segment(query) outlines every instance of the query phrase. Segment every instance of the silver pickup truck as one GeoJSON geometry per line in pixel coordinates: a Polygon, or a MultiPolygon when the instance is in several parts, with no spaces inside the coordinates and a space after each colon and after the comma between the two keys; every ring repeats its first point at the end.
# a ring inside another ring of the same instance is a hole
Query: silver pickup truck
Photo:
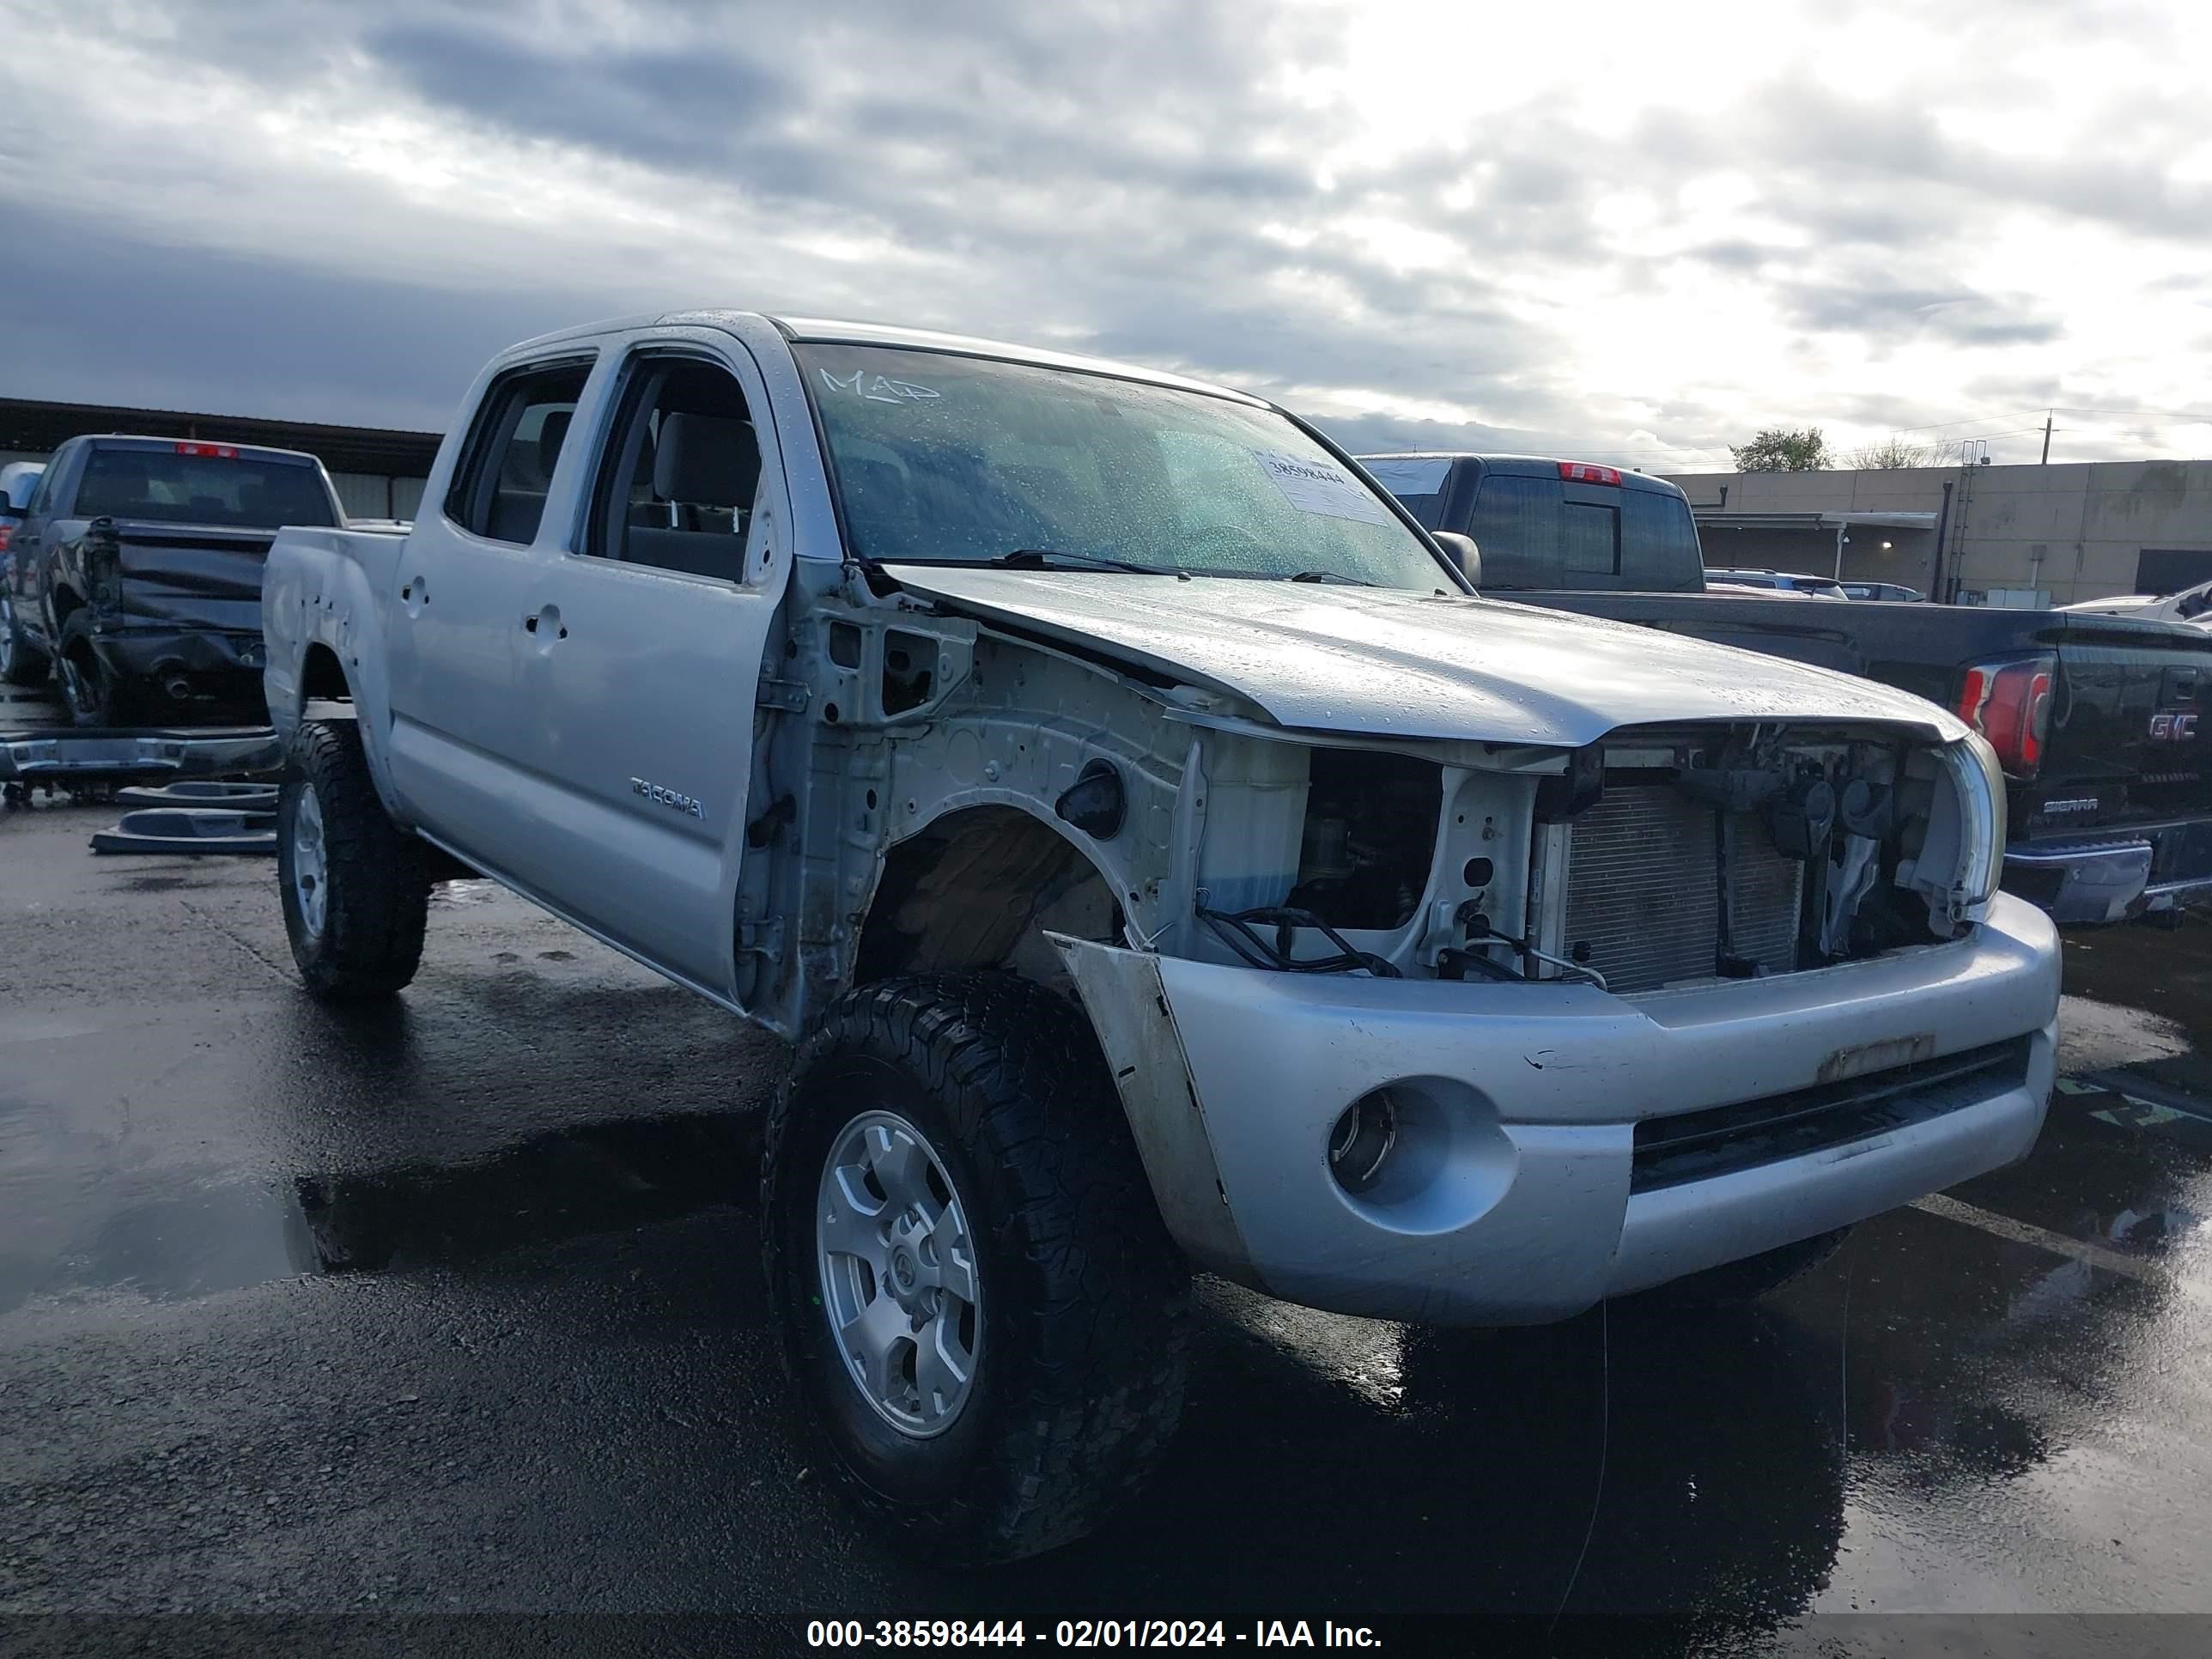
{"type": "Polygon", "coordinates": [[[289,939],[309,989],[332,1000],[391,995],[416,972],[433,882],[479,872],[799,1048],[765,1135],[765,1260],[794,1376],[851,1491],[925,1551],[971,1561],[1028,1554],[1080,1535],[1140,1480],[1176,1425],[1194,1269],[1317,1308],[1439,1325],[1550,1322],[1630,1291],[1706,1299],[1756,1294],[1821,1255],[1850,1224],[2025,1155],[2051,1087],[2059,959],[2051,923],[1996,888],[2005,793],[1989,747],[1941,708],[1881,685],[1695,641],[1474,598],[1460,563],[1336,447],[1285,411],[1236,392],[1127,366],[918,331],[707,310],[579,328],[504,352],[477,380],[408,532],[287,530],[268,559],[267,701],[289,746],[277,868],[289,939]]]}

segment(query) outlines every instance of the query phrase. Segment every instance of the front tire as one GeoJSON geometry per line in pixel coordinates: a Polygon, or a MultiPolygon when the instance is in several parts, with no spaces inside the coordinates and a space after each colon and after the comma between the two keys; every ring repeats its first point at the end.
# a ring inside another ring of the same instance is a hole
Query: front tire
{"type": "Polygon", "coordinates": [[[1037,987],[1000,973],[894,979],[859,988],[837,1001],[805,1045],[768,1123],[763,1175],[764,1260],[793,1372],[842,1481],[861,1506],[920,1553],[965,1565],[1012,1559],[1060,1547],[1091,1531],[1138,1488],[1176,1428],[1184,1386],[1188,1277],[1164,1231],[1102,1054],[1079,1010],[1037,987]]]}
{"type": "Polygon", "coordinates": [[[334,1002],[368,1000],[392,995],[413,980],[423,947],[429,886],[422,842],[392,821],[376,793],[355,721],[303,721],[289,745],[278,799],[277,867],[283,915],[293,955],[309,993],[334,1002]]]}

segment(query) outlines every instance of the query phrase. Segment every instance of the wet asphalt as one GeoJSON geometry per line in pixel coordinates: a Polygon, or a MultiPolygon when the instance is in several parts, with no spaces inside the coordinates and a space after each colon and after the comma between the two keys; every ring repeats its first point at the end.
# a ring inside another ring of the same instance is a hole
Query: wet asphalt
{"type": "Polygon", "coordinates": [[[1822,1270],[1752,1310],[1686,1322],[1620,1305],[1549,1330],[1438,1335],[1299,1310],[1206,1283],[1190,1407],[1171,1466],[1139,1506],[1105,1534],[1056,1556],[988,1573],[952,1575],[911,1562],[859,1528],[825,1486],[782,1383],[757,1265],[752,1129],[786,1060],[781,1047],[483,883],[440,890],[421,978],[389,1009],[334,1013],[296,988],[267,859],[95,858],[86,842],[118,809],[45,802],[0,816],[0,1612],[750,1612],[813,1617],[1246,1616],[1279,1612],[1668,1613],[1702,1637],[1758,1638],[1811,1613],[2212,1611],[2212,926],[2086,932],[2068,942],[2063,1084],[2030,1161],[1864,1226],[1822,1270]]]}

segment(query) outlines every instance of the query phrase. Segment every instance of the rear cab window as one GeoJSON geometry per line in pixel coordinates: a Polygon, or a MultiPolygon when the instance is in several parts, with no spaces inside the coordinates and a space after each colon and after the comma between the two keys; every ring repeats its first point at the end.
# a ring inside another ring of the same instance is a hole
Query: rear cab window
{"type": "Polygon", "coordinates": [[[1486,589],[1696,591],[1703,586],[1702,562],[1692,514],[1681,495],[1605,468],[1570,462],[1484,462],[1467,522],[1467,532],[1481,550],[1486,589]]]}
{"type": "Polygon", "coordinates": [[[525,546],[535,541],[555,468],[567,441],[571,420],[593,364],[592,356],[574,356],[510,370],[495,380],[479,406],[446,502],[445,514],[453,523],[480,538],[525,546]]]}
{"type": "Polygon", "coordinates": [[[166,448],[149,445],[94,446],[86,457],[71,507],[76,517],[270,530],[289,525],[330,527],[338,520],[316,464],[307,459],[274,455],[212,442],[181,441],[166,448]]]}

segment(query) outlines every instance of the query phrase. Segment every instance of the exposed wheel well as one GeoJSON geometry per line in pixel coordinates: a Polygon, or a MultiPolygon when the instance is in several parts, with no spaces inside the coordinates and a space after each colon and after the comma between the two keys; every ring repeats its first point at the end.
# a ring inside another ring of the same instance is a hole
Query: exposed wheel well
{"type": "Polygon", "coordinates": [[[988,805],[951,813],[890,848],[858,944],[853,982],[864,983],[896,975],[1002,969],[1066,994],[1073,993],[1057,956],[1042,937],[1047,928],[1080,937],[1121,940],[1124,914],[1108,880],[1071,842],[1042,821],[1015,808],[988,805]]]}
{"type": "Polygon", "coordinates": [[[300,693],[305,701],[349,701],[352,694],[337,655],[329,646],[319,642],[309,645],[302,661],[300,693]]]}

